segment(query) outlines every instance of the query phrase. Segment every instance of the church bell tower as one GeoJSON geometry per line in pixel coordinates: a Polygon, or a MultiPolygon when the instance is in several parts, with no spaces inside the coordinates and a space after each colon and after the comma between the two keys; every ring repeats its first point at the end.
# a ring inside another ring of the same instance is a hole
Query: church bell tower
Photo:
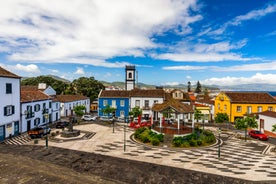
{"type": "Polygon", "coordinates": [[[126,77],[125,78],[125,90],[131,90],[135,88],[135,65],[126,65],[125,72],[126,77]]]}

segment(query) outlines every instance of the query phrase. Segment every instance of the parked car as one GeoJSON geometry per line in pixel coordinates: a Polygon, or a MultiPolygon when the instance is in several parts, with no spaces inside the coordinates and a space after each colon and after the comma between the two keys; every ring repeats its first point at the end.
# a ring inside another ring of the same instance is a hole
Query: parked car
{"type": "Polygon", "coordinates": [[[100,119],[100,121],[112,121],[114,119],[111,117],[105,116],[101,116],[100,119]]]}
{"type": "Polygon", "coordinates": [[[125,122],[125,118],[123,117],[118,117],[116,120],[116,121],[121,122],[125,122]]]}
{"type": "Polygon", "coordinates": [[[64,128],[68,126],[69,124],[69,122],[65,121],[58,121],[56,124],[56,128],[64,128]]]}
{"type": "Polygon", "coordinates": [[[96,116],[88,115],[83,115],[81,119],[87,121],[95,121],[97,117],[96,116]]]}
{"type": "Polygon", "coordinates": [[[249,136],[250,136],[257,139],[265,141],[268,140],[269,136],[268,138],[268,135],[267,135],[262,132],[258,130],[252,130],[250,131],[249,132],[249,136]]]}
{"type": "Polygon", "coordinates": [[[28,135],[33,139],[36,138],[40,138],[45,135],[49,134],[51,131],[51,129],[50,128],[38,127],[36,128],[35,128],[31,130],[28,131],[28,135]]]}

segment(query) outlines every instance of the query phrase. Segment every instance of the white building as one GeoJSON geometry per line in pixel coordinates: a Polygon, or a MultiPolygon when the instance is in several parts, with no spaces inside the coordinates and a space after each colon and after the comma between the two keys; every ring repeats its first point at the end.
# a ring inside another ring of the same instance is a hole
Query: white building
{"type": "MultiPolygon", "coordinates": [[[[259,130],[266,132],[264,133],[270,132],[271,134],[272,130],[272,126],[276,124],[276,112],[272,111],[266,111],[262,112],[255,114],[257,115],[257,119],[258,125],[259,130]]],[[[275,135],[276,137],[276,132],[275,135]]]]}
{"type": "Polygon", "coordinates": [[[20,77],[0,67],[0,103],[0,141],[4,140],[7,137],[19,134],[20,124],[20,77]]]}
{"type": "Polygon", "coordinates": [[[90,111],[90,99],[91,98],[80,95],[57,95],[56,98],[56,100],[60,102],[60,113],[61,117],[66,117],[75,115],[73,110],[75,106],[77,106],[84,105],[86,108],[85,113],[89,113],[90,111]]]}
{"type": "Polygon", "coordinates": [[[47,86],[45,83],[41,83],[38,85],[38,89],[40,90],[45,94],[51,97],[52,101],[52,107],[51,112],[52,116],[51,117],[50,122],[52,121],[56,121],[60,120],[60,112],[61,108],[60,103],[56,97],[56,92],[51,86],[47,86]]]}
{"type": "Polygon", "coordinates": [[[164,103],[165,93],[163,89],[151,89],[147,90],[135,89],[130,91],[130,110],[135,107],[140,107],[138,108],[142,109],[142,117],[146,118],[146,119],[151,117],[152,116],[151,112],[152,113],[151,109],[154,104],[157,103],[164,103]]]}
{"type": "Polygon", "coordinates": [[[21,120],[21,132],[25,132],[36,127],[38,127],[52,122],[53,116],[52,118],[53,113],[52,106],[52,98],[49,96],[45,94],[36,87],[31,86],[22,86],[21,89],[21,115],[22,113],[21,120]]]}

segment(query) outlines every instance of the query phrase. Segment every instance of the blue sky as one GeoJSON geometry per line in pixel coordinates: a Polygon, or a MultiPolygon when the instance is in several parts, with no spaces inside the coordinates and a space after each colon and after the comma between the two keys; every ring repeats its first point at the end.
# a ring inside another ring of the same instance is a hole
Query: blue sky
{"type": "Polygon", "coordinates": [[[0,2],[0,66],[5,68],[23,77],[31,77],[50,74],[55,75],[71,80],[84,76],[106,81],[124,81],[124,65],[136,65],[139,82],[156,85],[185,84],[190,81],[194,84],[198,81],[206,85],[227,85],[261,83],[276,84],[276,1],[217,0],[71,0],[10,0],[0,2]]]}

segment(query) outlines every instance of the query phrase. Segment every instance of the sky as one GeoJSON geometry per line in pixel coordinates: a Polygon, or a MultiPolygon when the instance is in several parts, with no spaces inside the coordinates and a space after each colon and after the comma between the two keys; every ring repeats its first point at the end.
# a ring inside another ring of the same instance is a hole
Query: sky
{"type": "Polygon", "coordinates": [[[138,75],[138,82],[155,85],[170,85],[187,84],[189,80],[193,85],[198,81],[204,85],[220,85],[253,84],[263,83],[268,84],[276,84],[276,1],[222,0],[69,0],[1,0],[0,5],[0,66],[22,77],[35,77],[41,75],[55,75],[72,81],[80,77],[93,77],[97,80],[111,82],[118,81],[125,82],[125,65],[135,65],[138,75]]]}

